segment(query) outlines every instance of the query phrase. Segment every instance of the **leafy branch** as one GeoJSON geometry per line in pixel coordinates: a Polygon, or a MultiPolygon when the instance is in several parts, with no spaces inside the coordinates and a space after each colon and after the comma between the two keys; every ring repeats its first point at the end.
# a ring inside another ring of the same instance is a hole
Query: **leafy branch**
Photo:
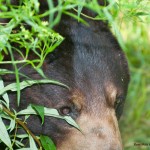
{"type": "Polygon", "coordinates": [[[15,120],[15,122],[21,126],[22,128],[23,126],[23,128],[26,132],[27,134],[31,135],[38,145],[40,149],[41,150],[42,150],[42,147],[41,143],[37,137],[30,131],[24,122],[17,118],[16,119],[16,115],[11,111],[5,107],[1,104],[0,103],[0,108],[1,108],[3,112],[7,113],[11,118],[15,120]]]}

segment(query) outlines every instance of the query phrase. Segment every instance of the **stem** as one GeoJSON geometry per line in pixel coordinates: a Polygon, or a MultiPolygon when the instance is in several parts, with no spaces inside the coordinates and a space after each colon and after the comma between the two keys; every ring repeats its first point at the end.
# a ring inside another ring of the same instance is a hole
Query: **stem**
{"type": "Polygon", "coordinates": [[[24,129],[27,133],[31,135],[38,145],[40,149],[41,150],[42,148],[41,142],[37,139],[37,138],[28,128],[25,124],[26,123],[24,123],[20,120],[15,117],[14,113],[9,110],[1,104],[0,103],[0,108],[12,118],[15,119],[16,123],[17,123],[24,128],[24,129]]]}
{"type": "Polygon", "coordinates": [[[15,143],[17,131],[18,125],[18,123],[16,123],[16,126],[15,133],[12,145],[12,148],[15,143]]]}

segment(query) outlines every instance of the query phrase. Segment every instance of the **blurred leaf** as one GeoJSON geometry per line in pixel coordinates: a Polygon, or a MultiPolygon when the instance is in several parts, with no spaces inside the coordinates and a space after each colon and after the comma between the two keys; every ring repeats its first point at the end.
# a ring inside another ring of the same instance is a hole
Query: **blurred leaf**
{"type": "MultiPolygon", "coordinates": [[[[53,24],[54,17],[54,13],[56,12],[53,12],[49,13],[49,22],[50,22],[49,26],[51,27],[52,25],[50,24],[53,24]]],[[[47,3],[48,1],[49,10],[53,10],[54,8],[53,0],[48,0],[47,3]]]]}
{"type": "Polygon", "coordinates": [[[9,70],[0,68],[0,75],[9,74],[14,74],[14,72],[9,70]]]}
{"type": "Polygon", "coordinates": [[[56,150],[56,147],[51,139],[47,136],[45,136],[41,135],[40,138],[41,143],[45,150],[56,150]]]}
{"type": "Polygon", "coordinates": [[[78,0],[79,5],[78,6],[78,20],[79,22],[80,15],[82,11],[83,7],[85,3],[85,0],[78,0]]]}
{"type": "Polygon", "coordinates": [[[0,115],[0,140],[4,142],[11,150],[12,148],[10,138],[8,134],[7,130],[4,123],[3,122],[2,118],[1,117],[0,115]]]}
{"type": "Polygon", "coordinates": [[[141,16],[150,15],[150,14],[149,14],[145,12],[138,12],[134,15],[139,16],[141,16]]]}
{"type": "Polygon", "coordinates": [[[39,12],[39,5],[40,5],[38,0],[33,0],[32,2],[35,4],[33,5],[36,12],[39,12]]]}
{"type": "Polygon", "coordinates": [[[42,125],[44,122],[44,107],[42,106],[31,104],[32,108],[37,112],[38,115],[39,113],[39,117],[40,116],[42,120],[42,125]]]}

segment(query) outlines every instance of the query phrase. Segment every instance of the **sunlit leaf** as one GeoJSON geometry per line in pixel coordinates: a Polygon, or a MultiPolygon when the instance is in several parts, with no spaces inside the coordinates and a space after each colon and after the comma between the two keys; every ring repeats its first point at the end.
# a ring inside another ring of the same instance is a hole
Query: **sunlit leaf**
{"type": "MultiPolygon", "coordinates": [[[[64,87],[68,88],[66,85],[54,80],[42,79],[40,80],[27,80],[20,82],[20,90],[21,90],[27,87],[31,86],[35,84],[55,84],[60,86],[64,86],[64,87]]],[[[5,87],[0,91],[0,95],[3,95],[5,92],[10,91],[17,91],[17,83],[14,83],[10,84],[5,87]]]]}
{"type": "Polygon", "coordinates": [[[34,140],[30,134],[29,136],[29,140],[30,146],[30,150],[38,150],[38,149],[36,145],[34,140]]]}
{"type": "Polygon", "coordinates": [[[69,124],[76,128],[82,132],[82,131],[77,123],[69,116],[64,116],[64,118],[67,122],[69,124]]]}
{"type": "Polygon", "coordinates": [[[12,148],[10,138],[8,134],[7,130],[4,123],[3,122],[2,118],[1,117],[0,115],[0,140],[4,142],[10,149],[12,148]]]}
{"type": "MultiPolygon", "coordinates": [[[[8,108],[9,108],[9,98],[7,93],[4,93],[2,96],[5,101],[8,108]]],[[[4,84],[2,79],[1,78],[0,76],[0,91],[4,88],[4,84]]]]}
{"type": "Polygon", "coordinates": [[[8,23],[7,24],[5,27],[4,29],[3,27],[3,31],[0,27],[0,51],[3,49],[7,42],[9,38],[9,35],[14,27],[14,19],[13,19],[8,23]]]}
{"type": "MultiPolygon", "coordinates": [[[[44,114],[45,116],[54,117],[65,120],[66,121],[71,125],[75,127],[76,128],[81,131],[81,129],[80,128],[72,118],[68,116],[63,116],[59,115],[58,111],[57,110],[52,108],[48,108],[44,107],[44,114]]],[[[31,114],[34,115],[32,114],[36,115],[37,114],[35,110],[30,106],[28,106],[28,108],[17,113],[17,115],[28,115],[26,114],[31,115],[31,114]]]]}
{"type": "Polygon", "coordinates": [[[16,123],[14,119],[10,118],[10,124],[8,128],[9,131],[10,129],[10,133],[13,129],[14,130],[16,123]]]}
{"type": "Polygon", "coordinates": [[[15,149],[18,150],[31,150],[31,148],[21,148],[19,149],[15,149]]]}
{"type": "Polygon", "coordinates": [[[79,22],[80,15],[84,5],[85,1],[86,0],[78,0],[79,5],[78,6],[78,20],[79,22]]]}

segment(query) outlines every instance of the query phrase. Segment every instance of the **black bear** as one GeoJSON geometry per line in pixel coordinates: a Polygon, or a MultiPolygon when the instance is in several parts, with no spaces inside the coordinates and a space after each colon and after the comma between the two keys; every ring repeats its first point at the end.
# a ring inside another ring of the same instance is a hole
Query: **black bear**
{"type": "MultiPolygon", "coordinates": [[[[44,125],[42,126],[39,118],[35,116],[30,117],[28,121],[28,126],[31,131],[37,135],[42,134],[50,136],[56,144],[58,150],[123,150],[118,124],[118,120],[122,113],[123,107],[127,92],[129,80],[129,74],[127,61],[117,41],[112,34],[105,23],[101,21],[95,21],[85,18],[84,19],[88,22],[89,26],[84,25],[71,17],[63,15],[59,24],[54,29],[66,38],[64,41],[54,52],[47,56],[47,57],[42,68],[46,76],[64,83],[69,86],[69,90],[63,87],[51,84],[37,85],[27,88],[22,91],[21,99],[21,103],[20,105],[22,109],[27,107],[30,103],[42,105],[51,108],[56,108],[61,115],[69,115],[75,120],[82,130],[83,134],[68,124],[66,122],[59,119],[49,117],[45,119],[44,125]]],[[[35,79],[39,79],[39,75],[28,66],[19,71],[35,79]]],[[[16,96],[12,94],[11,96],[11,107],[17,106],[16,101],[15,102],[16,96]]],[[[10,82],[7,76],[2,77],[7,85],[10,82]]],[[[44,4],[40,7],[44,6],[44,4]]]]}

